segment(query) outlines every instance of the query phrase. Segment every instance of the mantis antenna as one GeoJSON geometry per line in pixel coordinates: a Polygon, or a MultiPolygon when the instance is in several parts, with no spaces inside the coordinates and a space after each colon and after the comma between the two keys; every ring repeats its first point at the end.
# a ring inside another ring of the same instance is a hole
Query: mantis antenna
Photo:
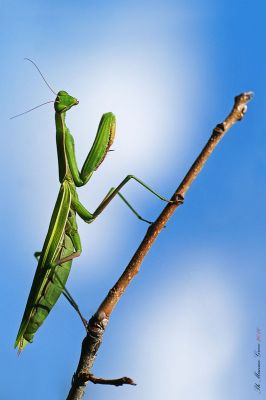
{"type": "Polygon", "coordinates": [[[20,116],[30,112],[46,104],[50,103],[54,103],[54,100],[50,100],[52,101],[48,101],[41,104],[32,108],[21,113],[14,116],[10,117],[10,119],[13,119],[20,116]]]}
{"type": "MultiPolygon", "coordinates": [[[[34,65],[37,70],[48,87],[56,96],[57,94],[51,87],[40,70],[36,63],[32,60],[28,58],[23,58],[26,60],[30,62],[34,65]]],[[[16,115],[11,117],[10,119],[13,119],[20,116],[30,112],[44,105],[49,103],[54,102],[53,99],[52,101],[48,101],[41,104],[28,110],[16,115]]]]}
{"type": "Polygon", "coordinates": [[[35,67],[48,87],[56,96],[57,94],[51,87],[47,81],[44,76],[35,62],[28,58],[23,58],[26,60],[32,63],[35,67]]]}

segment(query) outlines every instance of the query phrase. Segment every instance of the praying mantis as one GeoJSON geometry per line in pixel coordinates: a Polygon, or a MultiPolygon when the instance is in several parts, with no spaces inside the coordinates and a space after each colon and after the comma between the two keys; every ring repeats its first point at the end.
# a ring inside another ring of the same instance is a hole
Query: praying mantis
{"type": "Polygon", "coordinates": [[[140,216],[119,191],[127,182],[133,179],[160,199],[167,202],[171,202],[157,193],[134,175],[129,175],[115,188],[111,188],[100,204],[93,213],[89,212],[79,200],[76,188],[86,185],[93,174],[104,160],[114,140],[116,122],[114,114],[110,112],[103,114],[99,124],[95,139],[81,170],[79,171],[75,155],[74,140],[65,122],[66,114],[70,109],[79,103],[77,99],[62,90],[56,94],[47,82],[36,64],[32,60],[28,59],[36,67],[47,85],[57,97],[54,102],[56,133],[56,138],[59,172],[60,190],[53,211],[48,230],[41,252],[35,252],[38,263],[22,320],[14,346],[21,352],[27,344],[32,342],[35,334],[44,321],[62,293],[66,296],[75,309],[79,312],[78,308],[65,286],[69,275],[73,259],[80,256],[82,248],[76,220],[76,213],[86,223],[92,223],[101,213],[117,194],[138,218],[146,222],[151,223],[140,216]]]}

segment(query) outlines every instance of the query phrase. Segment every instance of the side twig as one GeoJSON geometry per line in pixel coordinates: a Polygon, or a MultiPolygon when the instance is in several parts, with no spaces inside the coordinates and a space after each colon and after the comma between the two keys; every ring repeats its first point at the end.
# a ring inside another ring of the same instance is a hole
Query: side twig
{"type": "Polygon", "coordinates": [[[247,109],[247,102],[251,99],[253,94],[251,92],[247,92],[235,97],[234,105],[232,110],[225,120],[214,128],[210,138],[205,146],[174,193],[171,199],[173,203],[168,203],[155,222],[149,227],[143,240],[123,273],[100,305],[97,311],[90,320],[87,327],[87,334],[83,341],[79,363],[72,380],[72,385],[67,400],[80,400],[83,396],[87,382],[107,384],[117,384],[109,382],[120,382],[124,379],[129,381],[123,383],[135,384],[130,378],[123,378],[116,380],[106,380],[99,378],[95,378],[90,372],[102,341],[104,332],[109,321],[110,316],[114,308],[120,299],[128,285],[138,272],[142,262],[157,237],[178,206],[183,203],[185,195],[189,188],[200,172],[209,157],[219,142],[231,127],[238,121],[242,119],[247,109]]]}
{"type": "Polygon", "coordinates": [[[132,379],[128,377],[124,377],[115,379],[107,379],[99,378],[93,375],[94,374],[89,374],[88,379],[90,381],[95,384],[112,385],[117,386],[121,386],[125,384],[133,385],[137,385],[136,384],[132,379]]]}

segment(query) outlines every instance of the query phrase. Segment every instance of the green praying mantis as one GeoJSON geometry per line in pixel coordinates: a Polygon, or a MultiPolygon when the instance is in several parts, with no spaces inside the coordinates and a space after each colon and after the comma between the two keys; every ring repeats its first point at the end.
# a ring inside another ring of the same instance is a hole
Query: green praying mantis
{"type": "Polygon", "coordinates": [[[89,212],[79,200],[76,188],[86,184],[105,158],[114,140],[116,122],[114,114],[110,112],[103,114],[99,124],[95,139],[81,170],[79,171],[75,155],[74,140],[65,122],[66,114],[72,107],[78,105],[78,100],[62,90],[56,94],[47,82],[36,64],[32,60],[26,59],[33,63],[50,89],[57,95],[54,102],[56,133],[56,138],[59,172],[60,190],[53,211],[45,241],[41,252],[35,252],[38,263],[22,320],[14,346],[21,352],[28,343],[32,342],[35,334],[44,321],[62,293],[64,294],[82,317],[77,306],[65,286],[69,275],[73,259],[80,256],[82,248],[76,220],[76,214],[87,223],[91,223],[106,207],[117,194],[138,218],[146,222],[151,223],[140,216],[120,192],[122,188],[129,180],[133,179],[163,201],[171,202],[157,193],[135,176],[129,175],[115,188],[111,188],[100,204],[93,213],[89,212]]]}

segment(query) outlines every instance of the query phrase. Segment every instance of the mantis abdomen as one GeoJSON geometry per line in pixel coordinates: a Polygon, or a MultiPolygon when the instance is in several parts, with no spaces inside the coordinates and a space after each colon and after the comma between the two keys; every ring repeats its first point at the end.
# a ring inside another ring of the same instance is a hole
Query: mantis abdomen
{"type": "MultiPolygon", "coordinates": [[[[69,275],[72,263],[72,260],[51,267],[47,266],[48,270],[43,269],[38,277],[43,283],[40,293],[40,295],[33,306],[32,312],[29,319],[27,327],[22,337],[28,342],[32,342],[35,333],[42,324],[57,301],[63,290],[69,275]]],[[[71,238],[64,232],[62,242],[60,243],[60,247],[56,261],[71,255],[75,252],[71,238]]],[[[24,348],[26,344],[19,343],[19,348],[24,348]]]]}

